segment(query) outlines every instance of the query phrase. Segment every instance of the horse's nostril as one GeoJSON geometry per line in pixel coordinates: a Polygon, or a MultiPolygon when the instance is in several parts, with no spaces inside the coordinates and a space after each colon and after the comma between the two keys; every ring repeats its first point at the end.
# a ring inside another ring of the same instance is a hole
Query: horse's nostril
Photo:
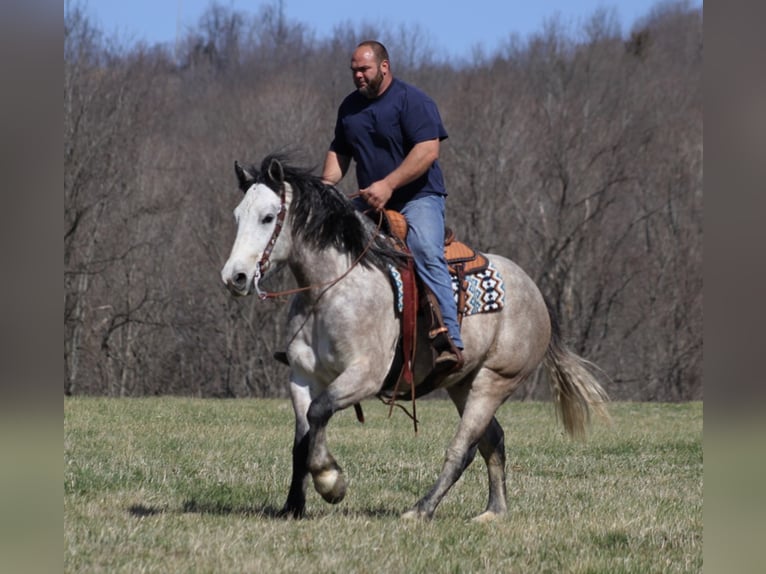
{"type": "Polygon", "coordinates": [[[236,273],[233,279],[233,283],[236,288],[240,289],[244,289],[247,284],[247,275],[244,273],[236,273]]]}

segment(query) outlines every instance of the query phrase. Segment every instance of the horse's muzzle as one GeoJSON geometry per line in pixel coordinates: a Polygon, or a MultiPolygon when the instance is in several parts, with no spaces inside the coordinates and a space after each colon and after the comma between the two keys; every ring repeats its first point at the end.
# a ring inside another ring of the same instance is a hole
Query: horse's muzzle
{"type": "Polygon", "coordinates": [[[249,286],[250,282],[247,274],[239,272],[232,276],[227,283],[227,286],[232,293],[239,295],[247,295],[249,291],[249,286]]]}
{"type": "Polygon", "coordinates": [[[222,279],[226,287],[230,293],[236,296],[248,296],[252,291],[252,279],[249,274],[243,271],[238,271],[233,269],[229,272],[225,268],[222,274],[222,279]]]}
{"type": "Polygon", "coordinates": [[[249,272],[233,269],[229,273],[225,267],[222,273],[222,279],[228,290],[235,296],[247,296],[255,292],[261,300],[268,297],[268,294],[260,290],[259,283],[265,272],[271,268],[268,262],[263,266],[260,262],[256,264],[252,277],[249,272]]]}

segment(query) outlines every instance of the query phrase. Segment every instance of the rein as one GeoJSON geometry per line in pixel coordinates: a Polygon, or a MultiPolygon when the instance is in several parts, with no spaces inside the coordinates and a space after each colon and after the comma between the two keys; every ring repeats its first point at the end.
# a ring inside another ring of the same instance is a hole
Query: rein
{"type": "MultiPolygon", "coordinates": [[[[270,256],[283,227],[287,211],[286,204],[286,185],[282,181],[280,195],[280,205],[275,226],[270,239],[257,265],[253,281],[256,293],[260,300],[290,295],[314,289],[333,286],[347,276],[358,264],[367,253],[371,247],[381,229],[384,216],[381,211],[375,232],[371,236],[370,240],[361,253],[344,273],[336,278],[326,282],[275,292],[262,291],[259,286],[259,282],[262,275],[262,270],[268,265],[270,256]]],[[[346,196],[350,199],[357,197],[359,193],[346,196]]]]}

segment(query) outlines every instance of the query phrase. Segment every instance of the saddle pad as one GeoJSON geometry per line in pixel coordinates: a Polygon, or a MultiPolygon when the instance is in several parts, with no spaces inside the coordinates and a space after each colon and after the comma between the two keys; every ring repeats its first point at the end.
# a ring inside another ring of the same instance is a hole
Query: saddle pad
{"type": "MultiPolygon", "coordinates": [[[[481,313],[495,312],[503,309],[505,298],[505,287],[499,271],[489,262],[486,269],[478,273],[465,276],[466,296],[465,307],[461,312],[465,316],[481,313]]],[[[401,273],[393,266],[388,266],[395,294],[397,312],[401,313],[404,307],[403,296],[403,284],[401,273]]],[[[458,302],[459,279],[451,273],[453,293],[456,303],[458,302]]]]}
{"type": "Polygon", "coordinates": [[[402,313],[404,308],[404,288],[402,276],[399,270],[394,266],[389,264],[388,267],[394,290],[396,302],[396,307],[397,313],[402,313]]]}
{"type": "MultiPolygon", "coordinates": [[[[465,308],[459,311],[465,316],[481,313],[495,312],[503,309],[505,298],[505,288],[501,275],[490,261],[485,270],[465,276],[464,281],[466,292],[465,308]]],[[[458,278],[452,274],[452,281],[453,293],[456,303],[458,302],[458,278]]]]}

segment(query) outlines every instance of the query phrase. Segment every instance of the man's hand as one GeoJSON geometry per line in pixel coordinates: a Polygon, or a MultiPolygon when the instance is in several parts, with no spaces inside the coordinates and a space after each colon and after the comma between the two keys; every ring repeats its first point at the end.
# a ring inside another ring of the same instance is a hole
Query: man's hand
{"type": "Polygon", "coordinates": [[[400,166],[395,169],[384,178],[373,183],[367,189],[361,189],[359,193],[361,197],[365,199],[369,205],[378,211],[382,210],[391,197],[394,191],[422,176],[439,157],[439,138],[419,142],[409,152],[400,166]]]}
{"type": "Polygon", "coordinates": [[[373,183],[367,188],[360,190],[359,194],[370,206],[378,211],[383,210],[385,205],[391,197],[394,190],[385,179],[373,183]]]}

